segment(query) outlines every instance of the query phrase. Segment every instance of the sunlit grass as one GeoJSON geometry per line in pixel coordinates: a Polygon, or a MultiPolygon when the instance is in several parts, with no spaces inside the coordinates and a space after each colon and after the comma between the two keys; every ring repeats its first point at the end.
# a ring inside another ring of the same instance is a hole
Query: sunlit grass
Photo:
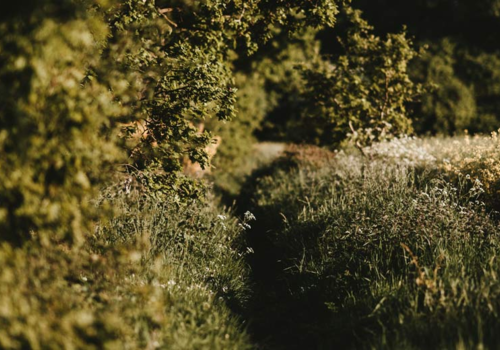
{"type": "MultiPolygon", "coordinates": [[[[268,296],[271,309],[278,298],[289,303],[289,308],[297,309],[297,318],[286,321],[287,327],[292,327],[290,340],[280,339],[291,347],[298,348],[312,344],[317,347],[416,348],[495,347],[499,339],[495,329],[500,325],[497,316],[500,311],[500,283],[498,279],[500,244],[500,231],[496,220],[490,216],[491,208],[483,203],[489,189],[486,185],[483,194],[484,167],[497,152],[495,137],[419,140],[406,138],[365,149],[367,156],[339,153],[331,163],[316,167],[293,162],[294,167],[285,169],[277,163],[274,171],[254,180],[253,200],[257,217],[266,216],[268,221],[273,223],[266,231],[254,233],[257,241],[268,242],[267,250],[273,252],[278,272],[273,277],[281,296],[268,296]],[[452,177],[451,163],[464,175],[452,177]],[[482,175],[480,182],[472,180],[482,175]]],[[[267,320],[269,328],[281,335],[279,314],[277,305],[275,318],[267,320]]]]}

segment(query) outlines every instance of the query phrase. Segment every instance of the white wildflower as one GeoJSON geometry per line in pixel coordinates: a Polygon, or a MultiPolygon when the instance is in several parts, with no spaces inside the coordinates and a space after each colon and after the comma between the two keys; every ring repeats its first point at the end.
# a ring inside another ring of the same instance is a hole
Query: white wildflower
{"type": "Polygon", "coordinates": [[[246,211],[244,215],[245,220],[249,221],[254,220],[256,220],[256,218],[253,213],[249,212],[251,211],[246,211]]]}

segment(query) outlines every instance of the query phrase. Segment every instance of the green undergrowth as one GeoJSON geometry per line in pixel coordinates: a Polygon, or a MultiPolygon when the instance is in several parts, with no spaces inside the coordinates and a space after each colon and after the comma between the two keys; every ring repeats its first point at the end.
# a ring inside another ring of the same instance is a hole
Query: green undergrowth
{"type": "Polygon", "coordinates": [[[407,349],[496,347],[499,341],[500,284],[499,277],[500,230],[489,209],[481,201],[482,190],[476,186],[448,182],[420,152],[414,152],[415,162],[387,156],[375,157],[365,150],[367,157],[339,153],[331,155],[329,161],[313,162],[311,156],[302,160],[299,152],[292,152],[259,171],[249,180],[241,201],[252,204],[257,221],[248,236],[256,254],[250,259],[256,286],[251,328],[253,336],[269,348],[295,349],[312,348],[382,348],[407,349]]]}
{"type": "Polygon", "coordinates": [[[244,326],[233,311],[245,307],[249,296],[247,266],[244,260],[245,245],[241,238],[246,220],[239,221],[228,211],[211,204],[192,203],[180,208],[171,203],[157,203],[132,194],[112,201],[121,213],[109,222],[98,226],[95,233],[83,248],[75,249],[56,244],[42,249],[34,244],[28,244],[21,248],[13,248],[4,242],[0,248],[0,349],[245,349],[251,347],[244,326]]]}

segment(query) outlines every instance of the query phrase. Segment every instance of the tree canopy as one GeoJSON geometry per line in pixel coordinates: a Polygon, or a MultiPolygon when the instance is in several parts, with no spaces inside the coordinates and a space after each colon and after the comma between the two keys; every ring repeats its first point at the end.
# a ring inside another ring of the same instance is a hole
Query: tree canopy
{"type": "Polygon", "coordinates": [[[0,165],[2,169],[0,189],[0,225],[10,239],[16,241],[34,235],[46,242],[48,237],[72,241],[79,241],[99,216],[92,201],[103,186],[120,173],[134,179],[148,194],[160,200],[166,196],[178,203],[200,196],[202,186],[198,181],[182,173],[183,163],[188,159],[205,167],[211,166],[205,149],[213,140],[213,131],[224,133],[226,122],[236,119],[230,132],[226,132],[224,142],[244,154],[244,142],[261,127],[269,114],[292,101],[295,107],[288,120],[295,124],[298,138],[333,146],[355,133],[358,142],[367,143],[385,136],[411,130],[404,105],[413,99],[416,91],[407,74],[406,65],[416,54],[405,34],[388,35],[386,39],[373,36],[371,27],[345,1],[319,0],[270,1],[266,0],[167,1],[131,0],[45,0],[30,7],[13,4],[5,5],[0,26],[0,100],[0,165]],[[323,57],[317,35],[322,29],[334,27],[341,9],[350,16],[353,29],[349,32],[343,56],[323,57]],[[308,136],[302,130],[312,119],[317,130],[308,136]],[[204,132],[198,126],[205,123],[209,126],[204,132]],[[255,113],[255,105],[264,107],[255,113]]]}

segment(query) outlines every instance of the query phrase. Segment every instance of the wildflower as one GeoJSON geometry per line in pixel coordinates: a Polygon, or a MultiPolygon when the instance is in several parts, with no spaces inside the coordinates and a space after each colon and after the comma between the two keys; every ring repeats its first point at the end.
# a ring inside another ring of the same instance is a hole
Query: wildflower
{"type": "Polygon", "coordinates": [[[247,221],[256,220],[255,216],[254,215],[254,214],[249,211],[246,211],[244,215],[245,220],[247,221]]]}

